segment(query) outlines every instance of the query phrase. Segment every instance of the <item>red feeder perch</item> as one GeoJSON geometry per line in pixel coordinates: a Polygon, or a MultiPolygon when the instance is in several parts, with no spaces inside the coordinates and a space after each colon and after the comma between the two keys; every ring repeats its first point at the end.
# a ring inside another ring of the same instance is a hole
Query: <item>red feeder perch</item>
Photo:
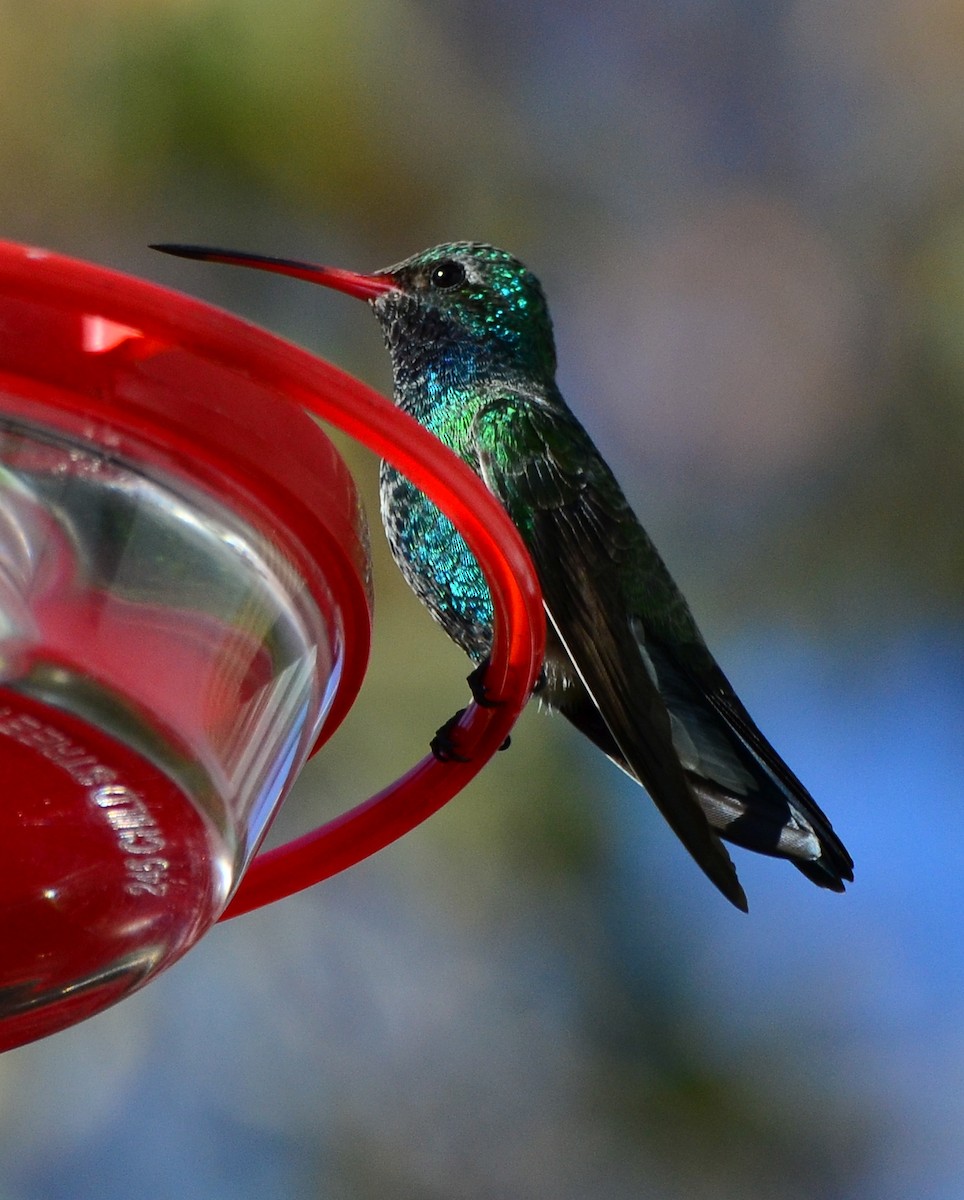
{"type": "Polygon", "coordinates": [[[79,1021],[130,993],[180,956],[214,923],[316,883],[388,844],[435,811],[468,782],[501,744],[526,700],[541,662],[544,621],[538,587],[522,543],[495,500],[465,466],[394,406],[339,370],[235,318],[166,289],[28,247],[0,244],[0,1050],[79,1021]],[[497,616],[489,686],[504,702],[494,709],[468,708],[460,732],[468,763],[440,763],[428,757],[382,793],[291,844],[255,855],[272,817],[310,753],[326,741],[355,700],[367,664],[371,613],[365,538],[352,479],[332,446],[305,409],[340,427],[403,470],[457,525],[487,574],[497,616]]]}

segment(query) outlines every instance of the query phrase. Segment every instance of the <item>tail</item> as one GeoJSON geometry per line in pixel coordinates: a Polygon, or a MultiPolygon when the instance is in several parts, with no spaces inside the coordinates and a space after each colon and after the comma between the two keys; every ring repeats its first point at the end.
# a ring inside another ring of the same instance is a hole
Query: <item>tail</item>
{"type": "Polygon", "coordinates": [[[647,644],[674,727],[674,743],[709,822],[725,840],[762,854],[789,859],[814,884],[840,893],[853,878],[853,861],[819,806],[758,728],[709,651],[701,643],[670,648],[650,636],[647,644]]]}
{"type": "Polygon", "coordinates": [[[845,891],[845,882],[853,881],[853,864],[849,855],[820,809],[798,781],[792,800],[780,789],[765,786],[737,795],[691,772],[686,772],[690,783],[710,824],[724,840],[760,854],[787,859],[816,885],[837,892],[845,891]]]}
{"type": "MultiPolygon", "coordinates": [[[[788,860],[816,885],[840,893],[853,878],[853,861],[821,809],[758,729],[717,666],[712,692],[695,684],[690,676],[650,642],[649,653],[671,718],[674,745],[690,785],[711,828],[724,840],[757,853],[788,860]]],[[[638,783],[591,698],[581,689],[572,688],[558,710],[575,726],[638,783]]]]}

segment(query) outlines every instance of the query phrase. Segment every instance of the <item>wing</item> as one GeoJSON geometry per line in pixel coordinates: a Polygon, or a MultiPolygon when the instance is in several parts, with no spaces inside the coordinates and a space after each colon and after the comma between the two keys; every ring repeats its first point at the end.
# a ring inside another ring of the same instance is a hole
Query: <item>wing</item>
{"type": "Polygon", "coordinates": [[[638,525],[616,482],[582,427],[558,398],[550,403],[540,396],[502,390],[479,408],[472,427],[482,478],[504,506],[523,537],[539,576],[548,617],[627,765],[649,793],[668,823],[706,874],[735,906],[746,911],[746,899],[729,856],[707,821],[674,750],[670,718],[633,631],[633,619],[627,608],[621,571],[631,566],[638,525]]]}

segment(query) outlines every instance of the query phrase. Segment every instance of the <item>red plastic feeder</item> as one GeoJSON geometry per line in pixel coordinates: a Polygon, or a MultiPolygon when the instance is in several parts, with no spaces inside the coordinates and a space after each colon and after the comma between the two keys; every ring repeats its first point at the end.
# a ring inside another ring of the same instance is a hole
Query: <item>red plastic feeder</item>
{"type": "Polygon", "coordinates": [[[214,923],[313,884],[386,845],[436,810],[472,778],[503,741],[528,696],[541,661],[544,623],[537,583],[518,535],[480,481],[439,443],[387,401],[336,369],[277,338],[180,294],[36,249],[0,243],[0,1050],[78,1022],[131,992],[180,956],[214,923]],[[335,450],[305,409],[343,428],[410,476],[459,527],[487,575],[497,615],[489,687],[504,703],[485,710],[470,705],[459,732],[467,763],[424,761],[376,797],[295,842],[260,856],[254,853],[307,756],[330,736],[354,701],[367,664],[371,614],[366,537],[352,480],[335,450]]]}

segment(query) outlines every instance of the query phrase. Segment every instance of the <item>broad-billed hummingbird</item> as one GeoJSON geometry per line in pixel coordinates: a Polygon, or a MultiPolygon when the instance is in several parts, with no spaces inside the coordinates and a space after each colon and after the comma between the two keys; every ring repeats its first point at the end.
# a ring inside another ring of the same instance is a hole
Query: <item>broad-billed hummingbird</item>
{"type": "MultiPolygon", "coordinates": [[[[648,792],[669,824],[706,874],[735,906],[746,911],[746,898],[721,838],[754,851],[788,859],[814,883],[838,892],[853,878],[853,862],[822,811],[755,725],[707,647],[685,601],[598,450],[566,404],[555,383],[556,356],[550,316],[540,282],[516,257],[487,244],[458,242],[433,248],[369,275],[293,261],[195,246],[160,245],[154,248],[185,257],[255,267],[312,281],[369,301],[381,326],[392,359],[395,402],[461,457],[499,499],[524,540],[540,579],[547,619],[547,651],[535,693],[545,706],[562,714],[648,792]]],[[[412,588],[449,635],[478,666],[469,678],[477,697],[484,694],[484,669],[492,639],[492,606],[484,577],[457,530],[433,504],[389,464],[381,464],[381,515],[394,558],[412,588]]]]}

